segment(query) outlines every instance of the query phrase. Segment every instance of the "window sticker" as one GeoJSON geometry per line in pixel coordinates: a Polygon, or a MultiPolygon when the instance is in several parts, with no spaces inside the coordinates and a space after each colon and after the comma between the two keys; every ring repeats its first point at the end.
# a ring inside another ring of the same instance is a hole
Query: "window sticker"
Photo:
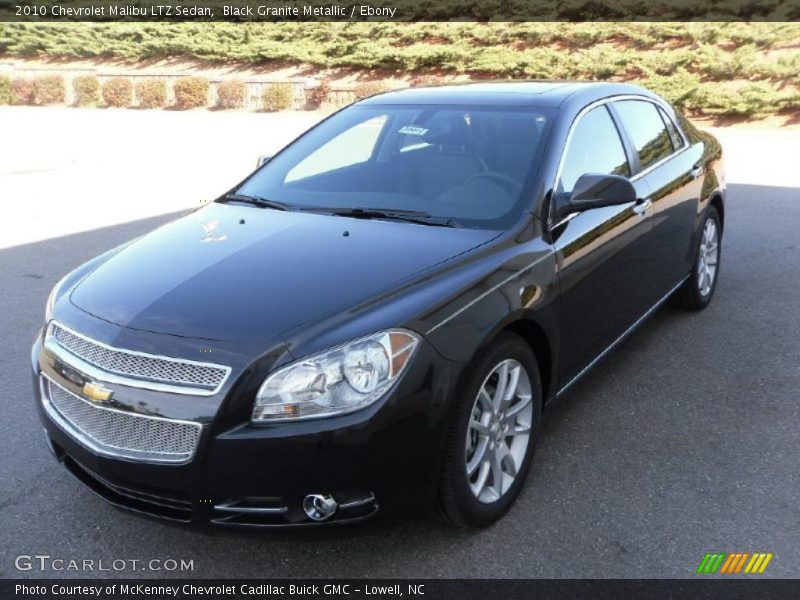
{"type": "Polygon", "coordinates": [[[423,136],[430,130],[426,128],[408,125],[401,128],[397,131],[401,134],[415,136],[423,136]]]}

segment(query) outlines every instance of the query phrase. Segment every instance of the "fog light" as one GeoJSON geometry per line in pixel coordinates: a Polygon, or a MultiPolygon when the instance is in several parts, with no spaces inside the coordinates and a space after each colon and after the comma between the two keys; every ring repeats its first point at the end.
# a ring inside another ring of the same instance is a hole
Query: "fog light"
{"type": "Polygon", "coordinates": [[[324,521],[331,517],[336,512],[338,505],[331,495],[311,494],[305,497],[303,501],[303,508],[307,516],[314,521],[324,521]]]}

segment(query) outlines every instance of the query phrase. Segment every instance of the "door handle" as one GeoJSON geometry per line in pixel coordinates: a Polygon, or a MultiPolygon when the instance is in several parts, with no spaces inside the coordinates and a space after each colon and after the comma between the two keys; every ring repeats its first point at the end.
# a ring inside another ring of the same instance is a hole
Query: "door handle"
{"type": "Polygon", "coordinates": [[[696,179],[703,175],[704,171],[704,169],[702,165],[696,165],[691,169],[690,173],[692,178],[696,179]]]}
{"type": "Polygon", "coordinates": [[[642,215],[646,213],[646,212],[653,204],[650,198],[644,199],[638,199],[633,207],[633,212],[636,214],[642,215]]]}

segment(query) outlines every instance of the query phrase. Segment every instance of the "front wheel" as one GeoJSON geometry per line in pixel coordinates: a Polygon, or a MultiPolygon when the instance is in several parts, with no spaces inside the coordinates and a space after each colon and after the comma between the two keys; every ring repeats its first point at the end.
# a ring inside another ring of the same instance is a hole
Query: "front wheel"
{"type": "Polygon", "coordinates": [[[540,378],[535,357],[529,346],[516,335],[502,334],[494,343],[474,359],[467,371],[469,375],[459,389],[447,443],[447,449],[440,486],[438,510],[445,519],[455,525],[477,527],[489,525],[501,517],[510,507],[519,493],[530,465],[540,421],[542,402],[540,378]]]}
{"type": "Polygon", "coordinates": [[[718,279],[721,254],[721,223],[717,210],[712,206],[708,208],[707,214],[702,226],[701,234],[691,274],[679,292],[679,297],[683,306],[691,310],[701,310],[709,304],[715,291],[718,279]]]}

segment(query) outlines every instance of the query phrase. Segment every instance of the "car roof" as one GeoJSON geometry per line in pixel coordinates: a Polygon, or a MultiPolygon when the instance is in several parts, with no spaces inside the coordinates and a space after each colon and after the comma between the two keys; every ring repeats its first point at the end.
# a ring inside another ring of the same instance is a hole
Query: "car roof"
{"type": "Polygon", "coordinates": [[[391,104],[431,104],[436,105],[449,104],[483,106],[504,106],[552,108],[558,107],[568,100],[580,98],[588,103],[601,98],[623,94],[632,94],[653,97],[652,93],[638,86],[628,84],[609,82],[549,81],[507,81],[505,82],[484,82],[426,87],[406,88],[375,95],[358,103],[366,105],[391,104]]]}

